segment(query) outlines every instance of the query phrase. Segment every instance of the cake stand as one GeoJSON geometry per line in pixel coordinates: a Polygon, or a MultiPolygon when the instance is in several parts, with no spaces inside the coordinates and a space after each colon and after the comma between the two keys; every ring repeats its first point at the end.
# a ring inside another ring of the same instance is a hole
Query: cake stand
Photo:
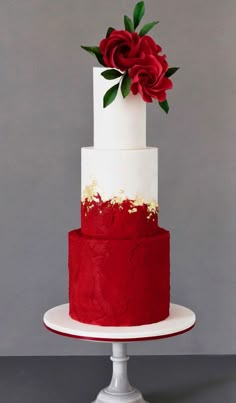
{"type": "Polygon", "coordinates": [[[189,309],[179,305],[173,304],[170,305],[170,315],[166,320],[156,323],[148,325],[127,327],[106,327],[94,325],[89,325],[78,322],[70,318],[69,313],[69,304],[65,304],[55,307],[47,311],[44,316],[43,321],[47,329],[60,335],[91,341],[112,343],[112,354],[111,359],[113,363],[113,372],[111,382],[109,386],[101,391],[93,403],[146,403],[141,394],[138,390],[130,385],[127,374],[127,362],[129,358],[127,355],[127,343],[138,341],[144,341],[165,338],[175,336],[186,332],[190,330],[194,327],[196,318],[194,313],[189,309]]]}

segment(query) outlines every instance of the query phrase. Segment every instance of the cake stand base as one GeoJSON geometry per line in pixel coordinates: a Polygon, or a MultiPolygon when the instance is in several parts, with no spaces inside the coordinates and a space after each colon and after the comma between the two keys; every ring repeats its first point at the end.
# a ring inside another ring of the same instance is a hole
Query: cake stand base
{"type": "Polygon", "coordinates": [[[134,391],[129,394],[120,395],[112,393],[112,394],[107,392],[104,388],[99,394],[96,400],[91,403],[148,403],[143,398],[141,394],[138,390],[134,389],[134,391]]]}
{"type": "Polygon", "coordinates": [[[136,389],[131,386],[128,380],[127,371],[127,363],[129,359],[127,355],[127,345],[124,343],[112,343],[112,354],[111,359],[113,363],[113,370],[112,379],[110,385],[99,393],[96,400],[91,403],[147,403],[143,398],[141,393],[136,389]]]}
{"type": "Polygon", "coordinates": [[[69,304],[63,304],[47,311],[44,315],[44,324],[48,330],[60,335],[80,339],[92,341],[112,343],[112,353],[111,360],[113,364],[113,368],[112,377],[110,385],[101,391],[93,403],[147,403],[143,398],[141,393],[130,385],[127,373],[127,363],[129,359],[127,355],[127,343],[139,341],[155,340],[175,336],[186,332],[190,330],[194,327],[196,318],[194,312],[182,306],[174,304],[170,304],[170,313],[169,317],[160,322],[147,325],[124,327],[109,327],[84,324],[72,319],[69,314],[69,304]]]}

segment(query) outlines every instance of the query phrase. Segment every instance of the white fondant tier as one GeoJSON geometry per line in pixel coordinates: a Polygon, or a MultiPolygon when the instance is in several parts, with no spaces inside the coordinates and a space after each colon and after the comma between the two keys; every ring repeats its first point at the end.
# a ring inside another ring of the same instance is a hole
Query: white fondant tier
{"type": "Polygon", "coordinates": [[[104,201],[121,196],[132,200],[143,199],[148,202],[153,201],[158,201],[158,149],[153,147],[136,150],[112,150],[96,149],[93,147],[82,148],[82,173],[81,177],[82,181],[81,185],[82,201],[88,192],[92,194],[98,192],[104,201]]]}
{"type": "Polygon", "coordinates": [[[93,89],[94,111],[94,147],[102,149],[138,149],[146,147],[146,103],[144,102],[139,94],[134,96],[131,92],[125,99],[122,96],[120,89],[114,102],[105,108],[103,108],[103,98],[106,91],[114,85],[118,83],[120,79],[111,80],[107,80],[100,74],[107,69],[96,67],[93,70],[93,89]]]}

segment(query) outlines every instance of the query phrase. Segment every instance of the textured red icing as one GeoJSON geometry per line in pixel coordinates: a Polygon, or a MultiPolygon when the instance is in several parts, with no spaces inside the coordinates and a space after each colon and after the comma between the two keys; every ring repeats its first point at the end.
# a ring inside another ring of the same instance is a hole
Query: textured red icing
{"type": "Polygon", "coordinates": [[[96,237],[121,238],[143,237],[153,235],[157,232],[158,222],[158,217],[157,210],[152,212],[148,212],[148,205],[145,203],[139,206],[135,206],[132,200],[127,199],[123,200],[121,204],[116,203],[112,204],[110,200],[104,202],[98,193],[96,196],[96,201],[85,199],[85,201],[81,203],[81,226],[83,234],[96,237]]]}
{"type": "Polygon", "coordinates": [[[74,230],[69,233],[69,292],[70,316],[74,319],[84,323],[108,326],[134,326],[158,322],[165,319],[169,314],[170,292],[170,264],[169,241],[169,232],[159,228],[155,235],[144,238],[122,239],[100,239],[84,236],[80,230],[74,230]]]}

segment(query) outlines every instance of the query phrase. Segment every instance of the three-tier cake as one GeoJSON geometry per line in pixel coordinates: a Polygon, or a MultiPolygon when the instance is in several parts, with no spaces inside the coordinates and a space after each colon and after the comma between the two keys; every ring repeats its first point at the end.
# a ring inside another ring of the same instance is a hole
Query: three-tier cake
{"type": "Polygon", "coordinates": [[[124,16],[124,29],[119,30],[109,27],[105,37],[100,42],[99,46],[81,46],[85,50],[95,56],[102,67],[93,69],[94,137],[94,147],[82,148],[81,213],[81,228],[69,232],[69,313],[72,318],[83,323],[105,326],[136,326],[158,322],[168,317],[170,301],[170,235],[168,231],[158,226],[158,148],[146,146],[146,103],[156,102],[168,114],[169,108],[166,92],[174,86],[170,78],[179,68],[169,66],[160,46],[147,34],[159,21],[151,22],[139,27],[145,12],[144,0],[135,5],[132,18],[124,16]]]}
{"type": "Polygon", "coordinates": [[[107,108],[103,109],[103,96],[110,84],[100,75],[104,68],[94,68],[93,74],[94,92],[94,147],[82,148],[81,213],[81,228],[69,232],[69,292],[70,314],[72,318],[81,322],[106,326],[128,326],[141,325],[161,321],[169,315],[170,290],[170,265],[169,232],[158,226],[158,148],[146,146],[146,104],[139,95],[129,94],[125,99],[119,93],[114,103],[107,108]]]}

